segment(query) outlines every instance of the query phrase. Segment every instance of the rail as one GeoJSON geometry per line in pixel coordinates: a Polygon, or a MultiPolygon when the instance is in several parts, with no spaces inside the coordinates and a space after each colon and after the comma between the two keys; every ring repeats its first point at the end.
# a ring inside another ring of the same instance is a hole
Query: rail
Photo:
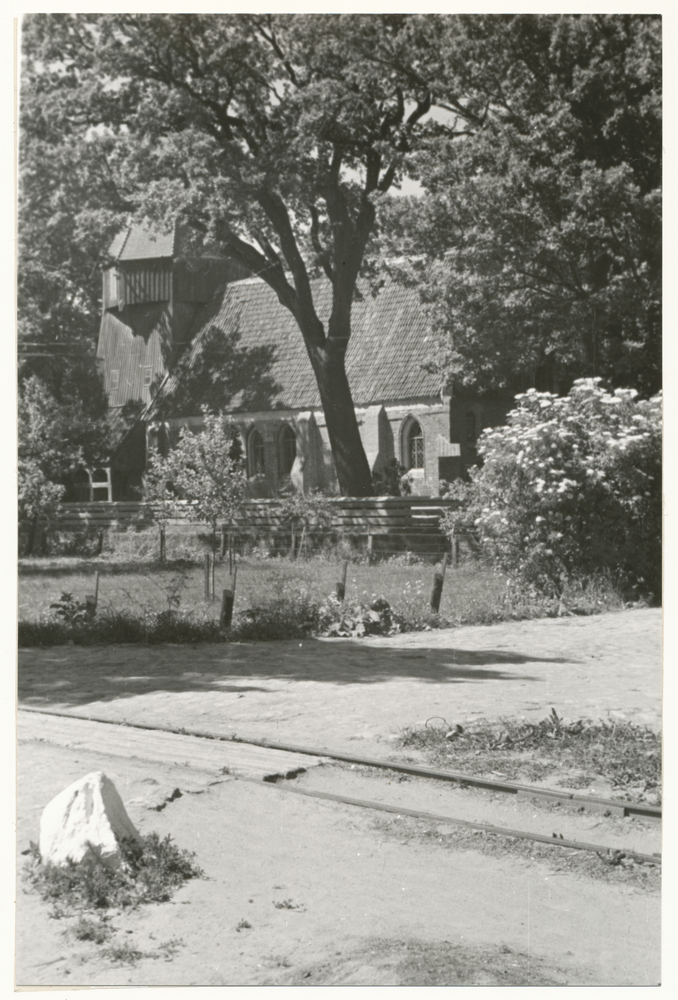
{"type": "MultiPolygon", "coordinates": [[[[642,803],[613,800],[550,789],[480,778],[476,776],[422,767],[415,765],[358,756],[342,752],[237,736],[228,736],[207,731],[147,724],[130,724],[104,718],[57,711],[44,708],[20,706],[20,711],[88,721],[102,724],[133,729],[164,732],[222,742],[243,743],[296,754],[335,759],[367,767],[376,767],[425,778],[455,782],[461,785],[481,787],[508,794],[529,794],[532,798],[554,800],[581,808],[649,819],[661,820],[661,808],[642,803]]],[[[474,822],[449,816],[330,793],[282,786],[276,783],[275,787],[283,787],[286,793],[301,795],[436,822],[441,822],[503,836],[544,843],[559,847],[593,852],[603,856],[631,858],[640,862],[662,865],[661,854],[646,854],[629,849],[622,850],[601,845],[483,823],[474,822]]]]}

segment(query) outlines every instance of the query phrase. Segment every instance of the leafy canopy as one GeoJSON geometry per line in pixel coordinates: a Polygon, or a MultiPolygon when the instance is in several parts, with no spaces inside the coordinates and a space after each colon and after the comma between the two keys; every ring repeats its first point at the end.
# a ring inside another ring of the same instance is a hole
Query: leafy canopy
{"type": "Polygon", "coordinates": [[[163,520],[173,516],[186,516],[191,521],[209,524],[215,532],[219,524],[231,522],[245,497],[247,482],[238,430],[222,415],[215,415],[203,410],[203,429],[196,433],[185,427],[181,430],[177,446],[171,449],[166,456],[156,452],[150,455],[144,479],[144,498],[152,503],[158,520],[163,520]]]}
{"type": "Polygon", "coordinates": [[[427,66],[419,53],[434,50],[447,22],[431,15],[144,15],[110,15],[35,15],[26,19],[27,84],[34,106],[40,105],[54,132],[89,143],[110,174],[114,190],[143,218],[168,230],[180,218],[194,235],[189,254],[208,246],[234,259],[268,282],[297,321],[316,375],[341,489],[357,495],[372,493],[371,479],[354,412],[343,361],[351,332],[350,314],[358,277],[376,227],[379,202],[406,172],[408,157],[421,135],[441,129],[426,118],[436,95],[435,62],[427,66]],[[333,286],[330,316],[318,316],[310,282],[314,273],[324,273],[333,286]]]}
{"type": "Polygon", "coordinates": [[[87,138],[92,160],[105,165],[121,206],[134,205],[141,213],[169,227],[179,215],[191,223],[196,238],[217,245],[273,284],[284,301],[300,319],[309,308],[306,261],[324,270],[350,303],[361,259],[375,219],[375,201],[400,179],[416,128],[431,106],[431,86],[411,66],[413,46],[438,31],[437,21],[393,15],[36,15],[26,19],[26,48],[30,56],[26,89],[55,134],[87,138]]]}
{"type": "Polygon", "coordinates": [[[401,272],[420,287],[440,346],[431,361],[458,388],[514,391],[542,379],[542,387],[566,389],[575,377],[596,376],[652,394],[661,385],[661,18],[641,15],[509,15],[459,17],[441,50],[442,78],[448,81],[457,73],[479,114],[462,138],[434,137],[417,157],[417,171],[427,195],[422,199],[392,202],[385,252],[415,257],[401,272]]]}

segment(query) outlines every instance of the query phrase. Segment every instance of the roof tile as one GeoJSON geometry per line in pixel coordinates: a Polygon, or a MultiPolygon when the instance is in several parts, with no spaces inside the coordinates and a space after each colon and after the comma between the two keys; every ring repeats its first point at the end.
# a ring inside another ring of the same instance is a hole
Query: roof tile
{"type": "MultiPolygon", "coordinates": [[[[196,415],[203,404],[230,412],[316,407],[321,404],[316,381],[297,322],[268,285],[259,278],[231,283],[198,315],[194,326],[192,344],[160,389],[151,410],[167,417],[196,415]]],[[[352,333],[347,355],[347,372],[355,405],[360,406],[397,399],[437,395],[440,389],[437,378],[420,367],[427,353],[424,341],[428,327],[416,292],[389,282],[376,297],[367,293],[352,306],[352,333]]],[[[323,278],[313,282],[314,300],[319,317],[326,323],[331,307],[331,286],[323,278]]]]}

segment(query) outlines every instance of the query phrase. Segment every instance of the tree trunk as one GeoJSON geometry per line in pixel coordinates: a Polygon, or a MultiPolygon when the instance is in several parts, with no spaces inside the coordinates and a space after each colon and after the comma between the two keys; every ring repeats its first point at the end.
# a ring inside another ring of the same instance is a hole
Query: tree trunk
{"type": "Polygon", "coordinates": [[[360,434],[345,368],[345,352],[340,349],[332,349],[331,341],[327,341],[323,347],[309,346],[309,354],[316,377],[341,493],[346,496],[359,497],[374,495],[371,473],[360,434]]]}
{"type": "Polygon", "coordinates": [[[39,530],[39,517],[37,516],[33,518],[30,526],[26,550],[26,555],[31,557],[34,553],[34,550],[39,530]]]}

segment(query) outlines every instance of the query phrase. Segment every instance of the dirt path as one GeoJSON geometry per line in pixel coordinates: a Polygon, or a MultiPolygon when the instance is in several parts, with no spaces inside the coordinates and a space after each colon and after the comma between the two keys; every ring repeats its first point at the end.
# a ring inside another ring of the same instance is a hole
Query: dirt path
{"type": "MultiPolygon", "coordinates": [[[[567,868],[564,849],[498,854],[459,845],[445,823],[416,829],[406,820],[288,794],[283,786],[246,782],[225,774],[213,747],[192,752],[186,738],[172,754],[155,737],[121,749],[119,728],[79,722],[40,722],[40,716],[22,712],[19,752],[19,851],[37,838],[40,811],[56,792],[91,769],[102,769],[113,779],[141,832],[169,833],[179,845],[195,851],[208,879],[190,882],[168,903],[113,917],[117,940],[127,940],[145,955],[133,966],[114,965],[97,947],[68,937],[68,921],[50,919],[46,905],[20,890],[17,929],[17,982],[33,986],[188,985],[650,985],[659,981],[659,896],[640,884],[594,879],[567,868]],[[183,794],[157,811],[176,786],[183,794]]],[[[510,715],[542,718],[553,704],[562,716],[621,716],[659,726],[661,698],[660,613],[637,611],[618,615],[461,629],[369,642],[316,642],[200,647],[24,650],[20,655],[19,691],[21,703],[114,719],[239,733],[385,756],[394,752],[388,738],[400,728],[442,714],[451,722],[510,715]]],[[[561,816],[458,791],[400,783],[319,765],[298,779],[301,787],[338,789],[353,795],[444,812],[448,807],[510,826],[529,821],[601,842],[657,851],[657,829],[610,818],[561,816]]]]}
{"type": "Polygon", "coordinates": [[[441,715],[450,723],[505,716],[544,719],[553,705],[562,717],[606,718],[615,715],[658,727],[661,719],[661,611],[641,610],[588,618],[553,619],[444,630],[362,641],[316,640],[189,647],[185,646],[28,649],[19,653],[19,700],[26,705],[51,707],[123,721],[198,728],[330,748],[342,748],[371,753],[402,728],[441,715]]]}

